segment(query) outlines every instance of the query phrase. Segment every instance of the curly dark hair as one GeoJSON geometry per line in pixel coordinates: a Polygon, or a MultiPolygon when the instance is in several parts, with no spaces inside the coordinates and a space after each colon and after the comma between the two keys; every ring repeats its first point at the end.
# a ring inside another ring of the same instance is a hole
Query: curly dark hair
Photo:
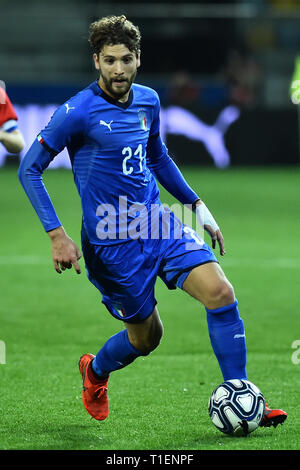
{"type": "Polygon", "coordinates": [[[140,51],[141,35],[139,28],[127,19],[125,15],[119,16],[107,16],[99,19],[91,24],[89,30],[89,42],[94,52],[98,55],[101,51],[104,45],[109,45],[124,44],[129,50],[137,55],[140,51]]]}

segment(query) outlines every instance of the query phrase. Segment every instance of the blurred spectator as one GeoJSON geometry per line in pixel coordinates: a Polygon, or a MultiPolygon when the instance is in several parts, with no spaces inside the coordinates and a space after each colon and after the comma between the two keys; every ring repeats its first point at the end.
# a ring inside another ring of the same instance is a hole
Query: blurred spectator
{"type": "Polygon", "coordinates": [[[199,98],[200,94],[200,88],[193,80],[187,72],[182,70],[175,73],[171,79],[168,91],[167,98],[168,103],[179,106],[189,107],[195,103],[199,98]]]}
{"type": "Polygon", "coordinates": [[[249,53],[244,53],[237,50],[231,50],[228,57],[228,60],[225,72],[229,88],[229,101],[234,104],[242,108],[247,108],[255,106],[259,98],[259,94],[261,81],[261,71],[259,65],[249,53]]]}

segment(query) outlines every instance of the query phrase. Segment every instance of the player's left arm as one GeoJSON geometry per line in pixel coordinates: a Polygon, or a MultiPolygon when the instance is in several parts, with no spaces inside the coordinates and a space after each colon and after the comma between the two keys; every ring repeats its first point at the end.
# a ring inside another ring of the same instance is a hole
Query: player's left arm
{"type": "Polygon", "coordinates": [[[10,132],[3,130],[0,129],[0,142],[6,149],[9,153],[17,154],[21,152],[23,149],[25,145],[24,139],[22,134],[18,129],[14,129],[14,130],[10,132]]]}
{"type": "Polygon", "coordinates": [[[160,125],[159,116],[159,112],[160,108],[158,99],[148,141],[146,157],[148,166],[159,182],[167,191],[183,204],[191,205],[201,226],[208,232],[212,240],[212,247],[215,248],[218,242],[221,256],[225,255],[224,239],[220,229],[214,218],[205,204],[188,184],[178,167],[168,154],[168,151],[160,136],[159,129],[160,125]]]}

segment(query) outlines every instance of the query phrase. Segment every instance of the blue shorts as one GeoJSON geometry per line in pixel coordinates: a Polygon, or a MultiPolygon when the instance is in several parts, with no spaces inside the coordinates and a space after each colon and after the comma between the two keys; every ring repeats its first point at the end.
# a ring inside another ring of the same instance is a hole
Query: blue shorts
{"type": "Polygon", "coordinates": [[[88,278],[102,294],[102,301],[112,315],[116,318],[126,322],[133,323],[142,322],[152,313],[157,302],[155,298],[154,291],[157,275],[161,278],[169,289],[181,288],[190,271],[197,266],[211,262],[218,262],[210,247],[201,239],[195,231],[188,226],[182,224],[182,238],[156,239],[131,239],[118,244],[110,245],[94,245],[89,242],[84,228],[82,228],[82,247],[88,278]]]}

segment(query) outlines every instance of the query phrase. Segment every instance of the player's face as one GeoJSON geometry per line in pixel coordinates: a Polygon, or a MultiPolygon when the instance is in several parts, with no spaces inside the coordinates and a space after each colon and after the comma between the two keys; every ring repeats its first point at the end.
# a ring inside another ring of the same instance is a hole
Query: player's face
{"type": "Polygon", "coordinates": [[[94,54],[95,67],[100,71],[99,85],[108,95],[118,100],[127,100],[131,86],[135,78],[137,71],[137,69],[140,65],[140,57],[133,52],[131,52],[124,44],[118,44],[116,45],[105,45],[98,56],[94,54]]]}

